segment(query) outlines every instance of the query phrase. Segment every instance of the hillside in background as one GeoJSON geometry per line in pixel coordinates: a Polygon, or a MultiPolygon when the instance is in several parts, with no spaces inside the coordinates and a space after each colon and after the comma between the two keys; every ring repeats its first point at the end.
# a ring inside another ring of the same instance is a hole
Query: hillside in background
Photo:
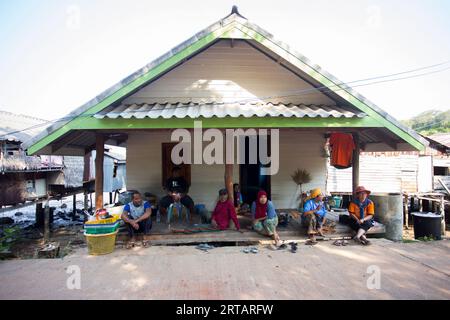
{"type": "Polygon", "coordinates": [[[407,120],[402,120],[402,123],[410,127],[423,135],[431,135],[437,133],[445,133],[450,132],[450,110],[445,111],[435,110],[429,110],[407,120]]]}

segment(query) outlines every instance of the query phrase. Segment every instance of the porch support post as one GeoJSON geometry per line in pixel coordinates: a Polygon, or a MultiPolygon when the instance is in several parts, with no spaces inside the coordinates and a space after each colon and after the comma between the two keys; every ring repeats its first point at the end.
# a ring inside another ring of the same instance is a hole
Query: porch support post
{"type": "Polygon", "coordinates": [[[76,195],[78,194],[74,194],[73,197],[72,201],[73,200],[72,206],[73,208],[73,220],[75,220],[76,212],[77,214],[76,207],[76,195]]]}
{"type": "Polygon", "coordinates": [[[232,201],[234,203],[233,181],[233,164],[225,164],[225,186],[227,190],[228,194],[228,199],[232,201]]]}
{"type": "Polygon", "coordinates": [[[50,211],[49,202],[49,198],[47,195],[47,199],[45,203],[44,212],[44,242],[46,243],[49,241],[50,237],[50,211]]]}
{"type": "Polygon", "coordinates": [[[360,143],[359,134],[357,133],[353,133],[353,137],[355,146],[355,148],[353,152],[352,163],[352,192],[354,193],[356,189],[356,188],[360,183],[360,175],[359,177],[360,171],[360,143]]]}
{"type": "Polygon", "coordinates": [[[104,174],[103,170],[104,156],[104,136],[100,133],[96,132],[96,150],[95,169],[96,167],[95,176],[95,204],[96,210],[103,208],[103,192],[104,174]]]}

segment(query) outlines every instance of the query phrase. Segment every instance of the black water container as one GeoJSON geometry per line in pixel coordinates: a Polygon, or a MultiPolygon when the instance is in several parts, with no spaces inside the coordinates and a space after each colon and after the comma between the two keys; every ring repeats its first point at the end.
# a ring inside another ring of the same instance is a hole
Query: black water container
{"type": "Polygon", "coordinates": [[[441,240],[441,223],[442,215],[430,212],[412,212],[414,227],[414,235],[415,239],[426,237],[431,237],[437,240],[441,240]]]}

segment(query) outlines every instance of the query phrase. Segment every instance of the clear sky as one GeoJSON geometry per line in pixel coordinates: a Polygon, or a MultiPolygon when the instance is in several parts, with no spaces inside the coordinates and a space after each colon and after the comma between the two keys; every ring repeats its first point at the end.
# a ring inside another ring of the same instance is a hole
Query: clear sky
{"type": "MultiPolygon", "coordinates": [[[[238,5],[241,14],[282,40],[343,81],[350,81],[399,72],[450,60],[450,0],[390,0],[270,1],[207,0],[203,1],[97,0],[0,0],[0,109],[50,119],[61,117],[91,99],[110,86],[211,24],[230,13],[233,4],[238,5]]],[[[450,110],[450,69],[427,76],[355,88],[383,109],[399,119],[404,119],[431,108],[450,110]]]]}

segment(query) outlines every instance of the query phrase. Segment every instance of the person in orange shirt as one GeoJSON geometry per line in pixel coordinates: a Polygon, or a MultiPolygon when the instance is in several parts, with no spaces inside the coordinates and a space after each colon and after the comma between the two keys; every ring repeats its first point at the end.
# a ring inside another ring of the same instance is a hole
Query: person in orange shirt
{"type": "Polygon", "coordinates": [[[354,240],[364,245],[369,245],[370,241],[366,237],[367,232],[374,224],[373,218],[375,213],[374,210],[374,204],[368,197],[371,192],[362,186],[358,186],[355,191],[356,198],[350,203],[348,210],[350,215],[349,225],[356,233],[354,240]]]}

